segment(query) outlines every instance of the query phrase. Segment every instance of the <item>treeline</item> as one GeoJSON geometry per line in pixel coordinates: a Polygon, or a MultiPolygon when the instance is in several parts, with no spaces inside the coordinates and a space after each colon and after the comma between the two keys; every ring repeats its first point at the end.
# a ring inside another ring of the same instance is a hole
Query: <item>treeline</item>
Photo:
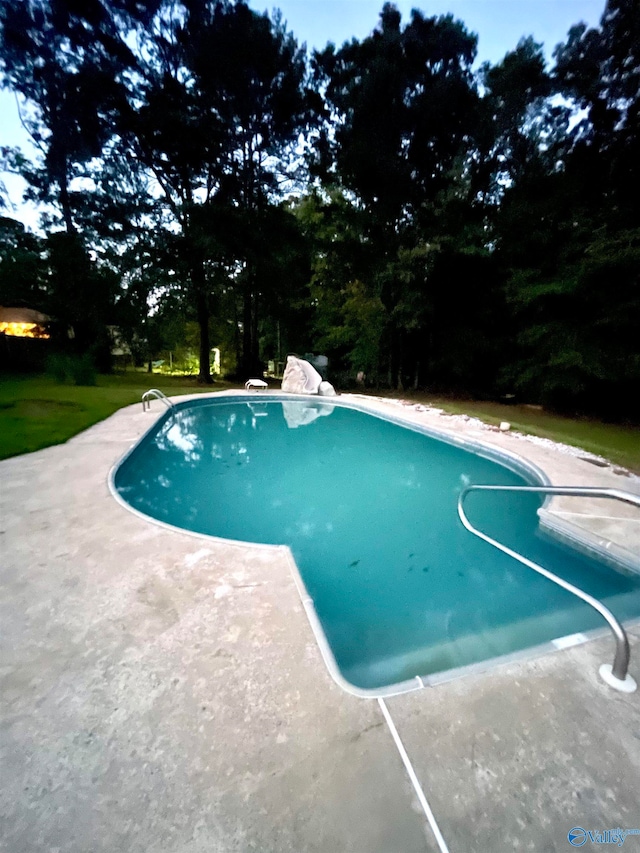
{"type": "Polygon", "coordinates": [[[105,326],[116,325],[142,359],[176,345],[187,321],[198,324],[201,380],[208,383],[211,347],[219,346],[234,374],[244,378],[290,351],[327,353],[335,381],[343,386],[361,370],[370,384],[402,388],[422,387],[497,397],[508,395],[562,409],[626,418],[634,416],[640,383],[640,9],[637,0],[608,0],[599,28],[573,27],[547,67],[541,45],[524,38],[501,62],[474,70],[478,38],[451,16],[429,17],[415,10],[407,21],[387,2],[370,36],[308,55],[277,13],[270,17],[231,0],[90,0],[86,3],[0,0],[0,52],[3,86],[15,92],[39,156],[29,162],[19,150],[2,149],[3,166],[26,177],[29,197],[43,203],[43,237],[27,233],[8,217],[0,222],[0,304],[30,304],[77,330],[74,346],[108,360],[105,326]]]}

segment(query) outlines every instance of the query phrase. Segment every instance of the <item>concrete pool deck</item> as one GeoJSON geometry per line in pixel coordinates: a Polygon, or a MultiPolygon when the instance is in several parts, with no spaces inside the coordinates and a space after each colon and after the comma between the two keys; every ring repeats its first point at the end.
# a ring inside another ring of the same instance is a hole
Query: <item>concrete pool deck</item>
{"type": "MultiPolygon", "coordinates": [[[[111,496],[106,482],[110,468],[163,411],[156,403],[150,414],[137,405],[124,409],[63,445],[0,462],[0,573],[2,577],[0,683],[0,849],[5,853],[99,853],[103,851],[241,853],[414,853],[439,849],[376,700],[357,699],[341,690],[329,677],[299,598],[284,551],[217,542],[162,528],[127,511],[111,496]]],[[[529,661],[514,662],[385,702],[451,853],[572,850],[566,835],[574,825],[589,830],[640,829],[640,694],[612,692],[597,676],[598,665],[612,660],[613,641],[607,637],[529,661]]],[[[405,406],[403,416],[514,452],[538,464],[556,484],[603,485],[640,492],[639,479],[468,422],[405,406]]],[[[607,501],[606,517],[576,498],[569,511],[612,521],[605,534],[633,554],[638,524],[624,508],[607,501]]],[[[640,626],[629,627],[632,675],[640,682],[640,626]]],[[[623,849],[640,851],[640,836],[628,836],[623,849]]]]}

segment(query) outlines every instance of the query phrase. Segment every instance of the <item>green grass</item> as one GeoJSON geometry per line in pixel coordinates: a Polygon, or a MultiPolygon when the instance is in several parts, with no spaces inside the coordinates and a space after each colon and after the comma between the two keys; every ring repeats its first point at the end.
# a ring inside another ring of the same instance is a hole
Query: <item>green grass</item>
{"type": "Polygon", "coordinates": [[[497,425],[504,421],[510,422],[512,429],[527,434],[535,435],[578,447],[603,457],[618,465],[640,474],[640,429],[637,427],[605,423],[594,419],[565,417],[547,412],[538,407],[523,405],[507,405],[491,402],[458,400],[418,393],[410,394],[394,395],[440,408],[452,414],[465,414],[479,419],[488,424],[497,425]]]}
{"type": "MultiPolygon", "coordinates": [[[[124,406],[140,402],[142,393],[150,387],[157,387],[169,396],[224,389],[232,386],[223,382],[209,387],[198,385],[195,378],[170,376],[131,371],[124,374],[98,377],[96,387],[83,387],[56,383],[53,379],[44,376],[0,378],[0,459],[32,451],[63,442],[124,406]]],[[[640,429],[629,426],[613,425],[590,419],[573,419],[551,414],[533,407],[518,405],[510,406],[489,402],[463,401],[421,394],[403,394],[404,398],[439,407],[454,414],[468,414],[491,424],[509,421],[514,429],[576,446],[604,457],[614,463],[640,473],[640,429]]]]}
{"type": "MultiPolygon", "coordinates": [[[[142,394],[151,387],[157,387],[168,396],[221,390],[232,386],[226,383],[217,383],[213,386],[198,385],[195,378],[169,376],[130,371],[126,373],[97,377],[97,385],[89,387],[61,384],[46,376],[0,376],[0,459],[30,452],[63,442],[90,426],[104,419],[120,408],[141,401],[142,394]]],[[[152,406],[161,407],[162,403],[152,401],[152,406]]]]}

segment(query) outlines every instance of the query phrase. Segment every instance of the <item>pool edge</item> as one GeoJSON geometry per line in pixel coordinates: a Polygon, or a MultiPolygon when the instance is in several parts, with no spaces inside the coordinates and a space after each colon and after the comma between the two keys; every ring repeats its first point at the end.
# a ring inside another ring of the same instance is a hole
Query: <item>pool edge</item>
{"type": "MultiPolygon", "coordinates": [[[[109,491],[118,503],[138,517],[168,530],[221,544],[244,548],[258,547],[281,553],[288,562],[292,577],[324,663],[332,680],[347,693],[356,697],[370,699],[387,698],[435,686],[470,675],[478,675],[504,664],[530,660],[608,635],[608,630],[604,627],[582,633],[552,639],[547,642],[459,667],[423,676],[417,675],[408,680],[377,688],[362,688],[349,682],[340,671],[315,608],[289,546],[285,544],[275,544],[229,539],[182,528],[149,516],[129,504],[117,491],[114,480],[118,469],[162,419],[168,420],[175,411],[184,408],[195,401],[210,402],[220,400],[243,403],[256,400],[256,394],[233,390],[178,397],[172,407],[160,412],[153,422],[111,467],[107,478],[109,491]]],[[[275,402],[306,399],[322,405],[342,406],[384,420],[463,449],[470,450],[482,457],[498,463],[538,485],[553,485],[545,471],[535,463],[513,452],[492,446],[475,439],[463,438],[427,425],[415,423],[395,414],[370,407],[358,400],[337,397],[319,398],[315,395],[291,394],[276,391],[260,394],[260,398],[275,402]]],[[[552,526],[542,523],[548,515],[546,508],[551,499],[548,495],[541,508],[540,525],[545,534],[588,556],[598,558],[615,570],[628,569],[616,556],[600,547],[578,528],[568,543],[556,534],[552,526]]],[[[640,625],[640,618],[628,620],[622,624],[631,626],[640,625]]]]}

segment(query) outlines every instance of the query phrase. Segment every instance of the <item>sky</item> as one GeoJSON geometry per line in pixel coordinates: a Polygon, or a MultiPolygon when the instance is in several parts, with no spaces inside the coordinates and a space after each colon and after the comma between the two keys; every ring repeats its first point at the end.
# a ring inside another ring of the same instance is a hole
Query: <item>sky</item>
{"type": "MultiPolygon", "coordinates": [[[[604,10],[605,0],[394,0],[406,23],[409,19],[412,8],[419,8],[427,17],[450,13],[465,23],[467,29],[479,35],[478,56],[479,62],[500,60],[507,51],[514,48],[521,37],[531,35],[544,44],[549,58],[557,42],[564,40],[570,26],[582,20],[591,25],[597,24],[604,10]]],[[[308,48],[322,48],[330,41],[339,46],[351,37],[364,38],[376,27],[384,0],[286,0],[271,4],[262,0],[249,0],[249,5],[258,11],[270,11],[275,4],[282,12],[285,20],[300,42],[306,42],[308,48]]]]}
{"type": "MultiPolygon", "coordinates": [[[[495,63],[516,46],[521,37],[530,35],[543,44],[549,61],[556,45],[565,39],[570,26],[583,21],[591,26],[597,25],[604,10],[605,0],[396,0],[395,4],[402,14],[403,21],[408,22],[412,8],[419,8],[427,17],[450,13],[463,22],[468,30],[479,35],[477,63],[487,61],[495,63]]],[[[384,0],[283,0],[271,3],[260,0],[249,0],[249,5],[257,11],[271,11],[277,6],[281,11],[289,29],[295,34],[299,42],[305,42],[309,50],[324,47],[329,41],[339,46],[353,37],[364,38],[376,27],[384,0]]],[[[14,96],[7,92],[0,92],[0,146],[20,146],[27,156],[31,153],[28,136],[20,124],[14,96]]],[[[37,211],[31,206],[21,204],[22,180],[9,175],[1,175],[14,208],[4,213],[24,222],[30,228],[37,228],[37,211]]]]}

